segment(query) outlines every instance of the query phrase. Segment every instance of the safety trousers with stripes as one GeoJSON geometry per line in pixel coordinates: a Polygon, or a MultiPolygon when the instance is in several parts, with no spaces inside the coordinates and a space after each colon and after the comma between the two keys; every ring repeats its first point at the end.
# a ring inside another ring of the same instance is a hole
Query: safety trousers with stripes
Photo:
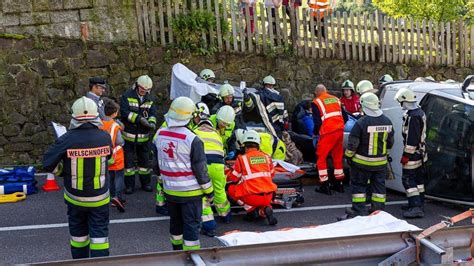
{"type": "Polygon", "coordinates": [[[125,161],[125,167],[124,171],[125,179],[125,187],[135,189],[135,177],[137,173],[139,174],[141,186],[143,187],[151,184],[151,180],[150,176],[151,172],[151,159],[150,143],[137,144],[129,141],[125,141],[124,149],[125,161]],[[137,166],[139,167],[135,167],[135,159],[137,159],[137,166]]]}
{"type": "Polygon", "coordinates": [[[98,207],[84,207],[74,206],[68,203],[68,216],[69,230],[71,238],[70,242],[72,255],[73,259],[77,259],[95,257],[109,256],[108,228],[109,220],[109,206],[108,204],[98,207]]]}
{"type": "Polygon", "coordinates": [[[369,186],[370,186],[372,194],[371,197],[371,211],[379,210],[383,210],[385,205],[386,199],[386,191],[385,180],[387,176],[387,169],[385,166],[382,170],[372,171],[355,166],[352,166],[350,170],[351,177],[350,179],[352,194],[352,208],[356,215],[368,215],[368,212],[366,204],[367,200],[367,195],[366,193],[369,186]]]}
{"type": "Polygon", "coordinates": [[[202,207],[202,200],[200,199],[187,200],[182,202],[176,202],[169,200],[167,200],[168,209],[170,217],[170,240],[174,251],[175,250],[193,250],[200,249],[200,245],[199,236],[201,223],[202,207]]]}
{"type": "Polygon", "coordinates": [[[409,207],[423,207],[424,203],[424,194],[425,190],[424,185],[425,180],[426,172],[423,166],[421,166],[415,169],[402,169],[402,183],[406,191],[408,202],[409,207]]]}

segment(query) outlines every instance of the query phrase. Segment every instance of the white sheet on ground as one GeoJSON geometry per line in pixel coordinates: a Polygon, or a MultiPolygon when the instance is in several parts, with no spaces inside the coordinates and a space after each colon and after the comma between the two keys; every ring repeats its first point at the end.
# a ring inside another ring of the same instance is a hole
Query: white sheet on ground
{"type": "Polygon", "coordinates": [[[355,218],[333,223],[309,228],[296,228],[283,231],[253,232],[234,232],[217,238],[226,246],[234,246],[255,244],[272,243],[301,240],[330,238],[348,236],[372,234],[420,230],[421,229],[402,220],[398,219],[388,213],[382,211],[377,214],[370,216],[359,216],[355,218]]]}
{"type": "Polygon", "coordinates": [[[293,164],[286,162],[282,160],[273,160],[273,165],[275,166],[279,165],[289,172],[294,173],[301,168],[293,164]]]}

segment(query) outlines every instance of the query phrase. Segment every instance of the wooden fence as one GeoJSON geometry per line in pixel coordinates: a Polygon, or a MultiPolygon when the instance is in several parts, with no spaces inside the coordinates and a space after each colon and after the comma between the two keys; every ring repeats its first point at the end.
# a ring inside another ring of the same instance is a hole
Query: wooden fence
{"type": "Polygon", "coordinates": [[[211,46],[220,51],[242,53],[271,54],[281,52],[288,52],[303,57],[352,60],[374,62],[408,63],[412,61],[422,62],[426,65],[448,65],[465,67],[474,66],[474,27],[466,25],[463,21],[437,22],[431,20],[395,19],[378,14],[335,12],[328,15],[322,20],[312,16],[308,9],[299,8],[286,11],[284,7],[274,10],[274,14],[260,2],[252,11],[248,8],[242,9],[236,0],[136,0],[136,7],[138,23],[138,30],[140,41],[149,44],[160,44],[166,46],[177,42],[170,23],[177,14],[185,14],[194,9],[207,11],[213,13],[217,20],[216,27],[203,34],[202,40],[206,46],[211,46]],[[223,31],[223,23],[228,23],[228,31],[223,31]],[[254,21],[254,32],[248,26],[254,21]]]}

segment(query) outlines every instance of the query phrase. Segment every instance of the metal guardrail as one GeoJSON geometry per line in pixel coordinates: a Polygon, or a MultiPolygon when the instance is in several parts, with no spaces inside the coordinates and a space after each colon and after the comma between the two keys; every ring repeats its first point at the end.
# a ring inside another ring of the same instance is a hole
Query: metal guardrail
{"type": "MultiPolygon", "coordinates": [[[[92,259],[60,261],[32,264],[34,265],[158,265],[290,265],[325,264],[350,265],[378,265],[385,266],[408,265],[414,263],[416,258],[416,250],[414,237],[422,231],[414,232],[401,232],[310,240],[230,247],[222,247],[208,248],[195,251],[173,251],[108,257],[92,259]]],[[[474,226],[463,226],[442,230],[436,233],[428,239],[424,239],[421,243],[421,260],[422,264],[453,265],[459,265],[452,260],[471,257],[470,250],[471,238],[474,226]]]]}

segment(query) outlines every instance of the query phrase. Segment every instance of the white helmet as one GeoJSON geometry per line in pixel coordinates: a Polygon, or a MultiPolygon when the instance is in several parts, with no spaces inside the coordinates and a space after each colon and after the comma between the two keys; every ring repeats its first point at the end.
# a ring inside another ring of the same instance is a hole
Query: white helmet
{"type": "MultiPolygon", "coordinates": [[[[166,113],[166,117],[172,119],[176,121],[187,121],[186,124],[191,119],[193,114],[195,111],[195,105],[193,101],[189,98],[187,97],[177,97],[179,98],[174,99],[171,105],[167,114],[166,113]]],[[[184,123],[180,123],[181,125],[184,123]]]]}
{"type": "Polygon", "coordinates": [[[210,78],[215,78],[215,75],[213,71],[209,69],[203,69],[200,73],[200,77],[204,80],[208,80],[210,78]]]}
{"type": "Polygon", "coordinates": [[[416,102],[416,96],[412,90],[406,87],[404,88],[399,89],[395,95],[394,100],[398,101],[399,103],[406,102],[416,102]]]}
{"type": "Polygon", "coordinates": [[[352,89],[350,90],[354,91],[354,85],[352,81],[350,80],[345,80],[342,84],[342,89],[352,89]]]}
{"type": "Polygon", "coordinates": [[[138,85],[139,85],[145,89],[146,90],[150,90],[152,88],[153,84],[152,79],[147,75],[143,75],[139,77],[138,77],[137,81],[136,81],[138,85]]]}
{"type": "Polygon", "coordinates": [[[259,145],[260,145],[261,141],[260,135],[255,131],[253,130],[249,130],[247,131],[246,131],[243,137],[243,143],[255,143],[259,145]]]}
{"type": "Polygon", "coordinates": [[[232,124],[230,123],[234,122],[235,117],[235,113],[234,109],[230,106],[229,105],[225,105],[220,108],[219,109],[217,112],[216,117],[218,121],[221,121],[227,124],[232,124]]]}
{"type": "Polygon", "coordinates": [[[202,102],[200,102],[196,104],[196,115],[200,117],[202,119],[211,117],[210,116],[210,114],[208,106],[204,103],[202,102]]]}
{"type": "Polygon", "coordinates": [[[373,93],[369,92],[364,94],[360,97],[360,102],[362,107],[365,108],[367,108],[375,111],[380,109],[380,105],[379,98],[373,93]]]}
{"type": "Polygon", "coordinates": [[[360,94],[361,95],[367,92],[374,92],[376,91],[373,86],[373,85],[370,81],[366,80],[363,80],[359,82],[356,87],[356,92],[360,94]]]}
{"type": "Polygon", "coordinates": [[[393,80],[393,78],[388,74],[384,74],[386,75],[381,76],[379,80],[379,83],[382,84],[389,82],[392,82],[393,80]]]}
{"type": "Polygon", "coordinates": [[[90,99],[85,96],[83,96],[75,101],[72,106],[72,117],[76,120],[82,121],[85,120],[92,120],[96,119],[99,115],[98,111],[98,107],[96,103],[91,99],[90,99]]]}
{"type": "Polygon", "coordinates": [[[233,96],[235,93],[233,86],[229,84],[224,84],[220,86],[219,91],[219,96],[224,97],[231,95],[233,96]]]}
{"type": "Polygon", "coordinates": [[[266,84],[274,85],[276,84],[276,80],[270,75],[266,76],[263,80],[263,84],[265,85],[266,84]]]}
{"type": "Polygon", "coordinates": [[[243,129],[239,129],[241,128],[237,129],[236,128],[235,134],[237,142],[239,145],[243,145],[244,136],[247,130],[243,129]]]}

